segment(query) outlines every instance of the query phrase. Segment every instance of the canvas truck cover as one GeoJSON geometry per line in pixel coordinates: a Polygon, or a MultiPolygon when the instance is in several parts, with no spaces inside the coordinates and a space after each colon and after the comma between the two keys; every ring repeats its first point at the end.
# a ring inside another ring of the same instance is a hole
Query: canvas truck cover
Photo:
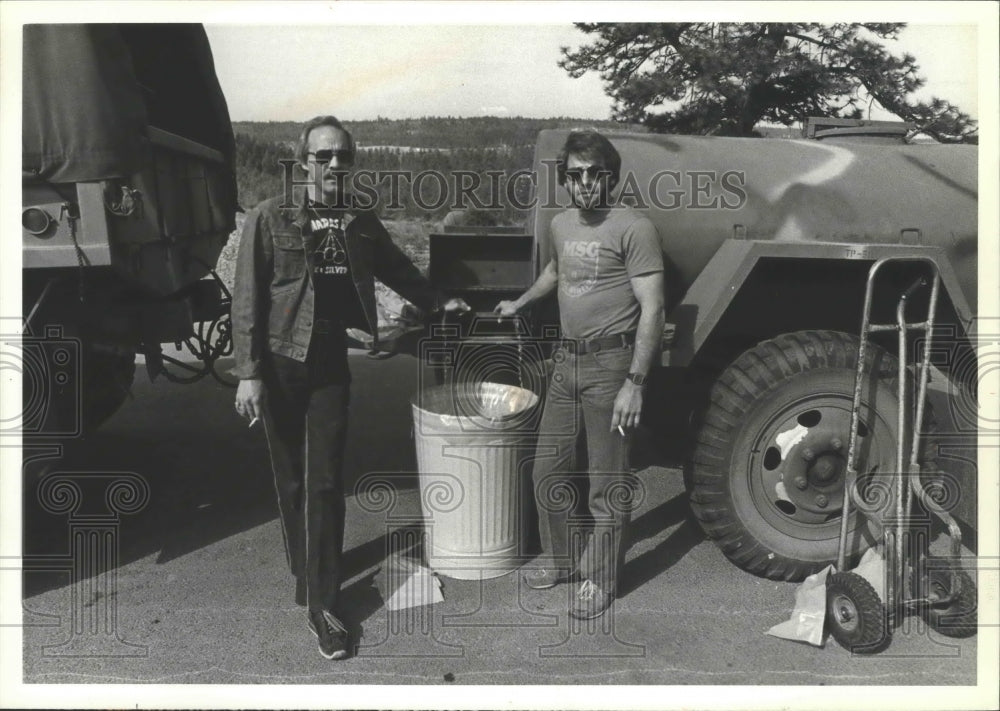
{"type": "MultiPolygon", "coordinates": [[[[146,126],[154,126],[222,152],[232,170],[235,144],[226,102],[219,85],[207,36],[200,25],[186,24],[113,25],[109,24],[47,24],[25,26],[23,37],[23,96],[22,161],[23,179],[60,183],[94,181],[127,176],[138,171],[144,160],[146,126]]],[[[235,206],[235,175],[230,186],[235,206]]]]}

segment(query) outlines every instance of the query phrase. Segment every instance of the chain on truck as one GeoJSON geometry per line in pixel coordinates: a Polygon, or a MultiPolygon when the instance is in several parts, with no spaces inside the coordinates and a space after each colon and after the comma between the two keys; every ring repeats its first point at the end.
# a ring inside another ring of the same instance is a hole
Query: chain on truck
{"type": "MultiPolygon", "coordinates": [[[[942,280],[932,334],[907,333],[908,353],[931,352],[951,412],[969,411],[976,385],[975,328],[977,269],[977,146],[906,143],[907,125],[901,123],[813,119],[802,139],[723,138],[606,131],[623,158],[619,198],[640,208],[656,224],[666,261],[666,326],[661,366],[653,372],[642,415],[654,440],[690,441],[684,475],[694,515],[703,529],[733,563],[755,575],[797,581],[838,559],[861,325],[869,271],[876,262],[882,264],[870,298],[871,320],[892,322],[900,295],[933,264],[942,280]]],[[[467,329],[444,333],[454,340],[476,340],[494,304],[521,294],[545,265],[552,217],[571,203],[550,165],[566,138],[566,131],[542,131],[534,152],[535,199],[529,233],[456,226],[430,236],[431,277],[441,289],[462,296],[484,317],[467,329]]],[[[873,334],[864,355],[858,416],[855,495],[862,502],[889,501],[898,444],[914,435],[899,429],[895,334],[873,334]]],[[[970,530],[975,528],[976,500],[975,466],[941,474],[936,457],[939,441],[925,432],[920,441],[924,482],[955,494],[946,505],[970,530]]],[[[539,351],[539,343],[559,330],[555,299],[539,305],[509,333],[539,351]]],[[[844,531],[847,560],[852,563],[878,539],[879,518],[862,516],[854,506],[844,531]]],[[[926,289],[909,297],[911,313],[927,313],[929,295],[926,289]]],[[[469,367],[485,378],[484,356],[469,357],[469,367]]],[[[509,370],[513,357],[498,357],[499,370],[509,370]]]]}
{"type": "Polygon", "coordinates": [[[29,25],[24,27],[22,201],[23,268],[22,277],[24,379],[23,436],[74,437],[111,416],[128,396],[137,352],[144,354],[150,375],[168,374],[164,361],[174,361],[175,378],[191,381],[214,371],[215,360],[229,353],[228,294],[213,269],[234,225],[236,205],[233,134],[226,103],[217,80],[207,36],[200,25],[29,25]],[[187,344],[195,357],[185,362],[161,352],[160,343],[187,344]]]}

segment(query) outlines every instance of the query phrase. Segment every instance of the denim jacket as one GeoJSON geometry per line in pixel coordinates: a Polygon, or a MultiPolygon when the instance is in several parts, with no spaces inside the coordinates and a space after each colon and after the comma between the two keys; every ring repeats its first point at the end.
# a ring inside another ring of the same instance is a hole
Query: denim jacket
{"type": "MultiPolygon", "coordinates": [[[[308,213],[305,203],[298,207],[281,208],[282,197],[265,200],[246,216],[237,258],[231,320],[235,362],[232,374],[240,379],[260,379],[263,356],[267,352],[287,356],[305,362],[312,334],[315,296],[312,279],[315,239],[308,229],[308,213]]],[[[374,276],[421,308],[432,309],[437,305],[437,296],[426,279],[392,240],[379,218],[371,210],[350,210],[346,216],[345,241],[353,279],[369,331],[374,340],[373,350],[378,348],[377,315],[374,282],[374,276]]]]}

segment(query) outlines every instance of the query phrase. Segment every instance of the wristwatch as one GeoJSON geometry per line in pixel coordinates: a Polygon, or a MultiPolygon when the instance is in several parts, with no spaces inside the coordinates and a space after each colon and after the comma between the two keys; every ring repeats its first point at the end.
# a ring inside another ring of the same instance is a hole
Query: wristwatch
{"type": "Polygon", "coordinates": [[[631,372],[627,374],[627,379],[636,385],[642,387],[646,385],[648,380],[647,376],[636,372],[631,372]]]}

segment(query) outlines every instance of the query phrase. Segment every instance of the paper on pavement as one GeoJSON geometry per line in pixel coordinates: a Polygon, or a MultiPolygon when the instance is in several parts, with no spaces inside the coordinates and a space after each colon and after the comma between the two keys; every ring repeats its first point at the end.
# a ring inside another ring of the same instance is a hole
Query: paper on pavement
{"type": "Polygon", "coordinates": [[[416,560],[404,554],[394,553],[387,558],[385,567],[380,574],[379,588],[388,610],[395,611],[442,602],[441,582],[435,574],[416,560]]]}
{"type": "MultiPolygon", "coordinates": [[[[803,641],[818,646],[822,646],[826,609],[826,579],[835,569],[831,565],[821,571],[806,578],[796,591],[795,605],[789,620],[776,625],[768,630],[768,634],[781,638],[797,641],[803,641]]],[[[883,602],[885,601],[885,572],[884,560],[875,548],[870,548],[863,556],[857,567],[851,571],[861,576],[870,583],[883,602]]]]}
{"type": "Polygon", "coordinates": [[[768,634],[781,638],[805,642],[822,647],[826,604],[826,579],[833,569],[831,564],[821,571],[806,578],[796,591],[795,604],[790,619],[775,626],[768,630],[768,634]]]}
{"type": "Polygon", "coordinates": [[[867,550],[856,568],[851,571],[863,577],[872,587],[878,595],[880,600],[886,603],[886,597],[885,562],[878,550],[874,547],[867,550]]]}

